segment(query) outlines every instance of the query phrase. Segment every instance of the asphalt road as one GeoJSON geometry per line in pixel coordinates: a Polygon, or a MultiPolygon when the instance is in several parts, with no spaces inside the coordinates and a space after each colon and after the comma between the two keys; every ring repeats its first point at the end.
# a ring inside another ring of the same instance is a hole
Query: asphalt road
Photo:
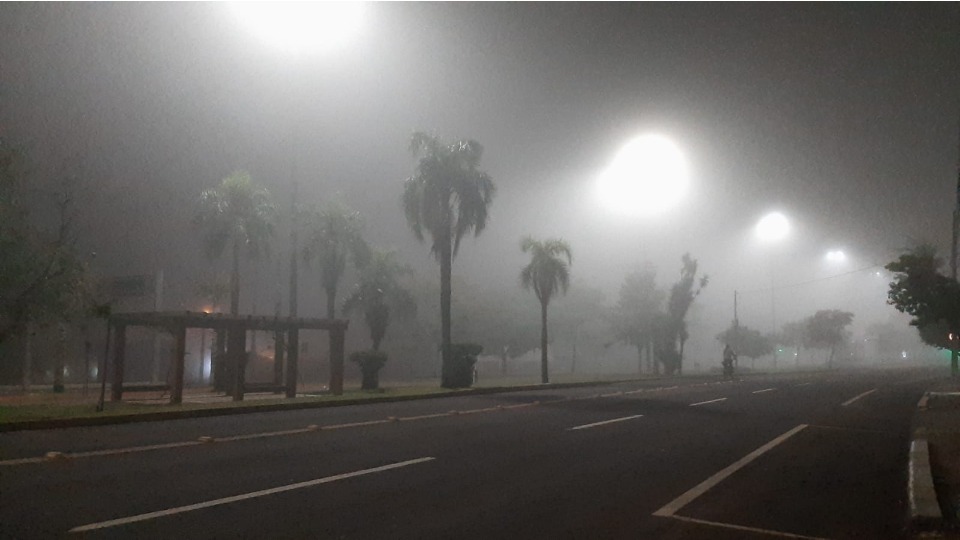
{"type": "Polygon", "coordinates": [[[899,538],[906,524],[906,468],[911,416],[928,382],[940,374],[916,369],[748,377],[734,383],[705,378],[666,379],[587,388],[534,391],[408,402],[99,427],[0,434],[0,535],[4,538],[624,538],[899,538]],[[64,460],[43,458],[51,450],[68,454],[64,460]]]}

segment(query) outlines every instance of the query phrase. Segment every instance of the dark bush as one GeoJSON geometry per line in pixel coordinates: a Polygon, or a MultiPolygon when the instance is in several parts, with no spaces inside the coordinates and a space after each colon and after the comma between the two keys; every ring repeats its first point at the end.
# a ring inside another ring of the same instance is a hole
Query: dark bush
{"type": "Polygon", "coordinates": [[[362,390],[375,390],[379,388],[379,372],[383,367],[387,360],[387,356],[384,352],[372,350],[364,350],[351,353],[350,360],[359,364],[362,375],[362,390]]]}
{"type": "Polygon", "coordinates": [[[482,352],[483,348],[480,344],[464,343],[462,344],[451,344],[450,349],[450,358],[449,363],[443,366],[442,382],[442,386],[446,388],[469,388],[472,384],[474,380],[474,366],[477,361],[478,355],[482,352]]]}

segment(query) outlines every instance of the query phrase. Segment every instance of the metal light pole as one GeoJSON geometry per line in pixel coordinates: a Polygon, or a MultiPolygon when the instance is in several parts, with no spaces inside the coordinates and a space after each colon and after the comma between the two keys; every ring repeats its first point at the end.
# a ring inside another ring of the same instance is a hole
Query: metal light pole
{"type": "MultiPolygon", "coordinates": [[[[958,278],[958,257],[960,257],[960,219],[960,140],[958,140],[957,186],[956,193],[956,202],[953,214],[953,219],[951,251],[950,265],[951,271],[951,276],[955,282],[958,278]]],[[[955,377],[960,376],[960,367],[958,367],[958,355],[960,355],[960,333],[955,329],[951,329],[952,333],[951,346],[951,374],[955,377]]],[[[958,135],[960,135],[960,122],[958,122],[958,135]]]]}

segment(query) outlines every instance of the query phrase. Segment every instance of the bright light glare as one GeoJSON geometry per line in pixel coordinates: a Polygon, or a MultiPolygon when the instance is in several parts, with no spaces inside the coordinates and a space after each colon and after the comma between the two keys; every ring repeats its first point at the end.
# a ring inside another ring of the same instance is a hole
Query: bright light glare
{"type": "Polygon", "coordinates": [[[785,216],[778,212],[774,212],[767,215],[760,220],[756,226],[756,234],[759,239],[763,241],[777,241],[786,237],[789,232],[790,228],[789,222],[785,216]]]}
{"type": "Polygon", "coordinates": [[[689,169],[683,154],[673,142],[663,136],[648,134],[639,137],[627,143],[615,157],[612,163],[598,178],[598,196],[606,206],[616,211],[629,214],[654,215],[672,208],[683,198],[689,188],[689,169]]]}
{"type": "Polygon", "coordinates": [[[840,263],[846,261],[846,256],[844,252],[840,250],[833,250],[827,252],[825,257],[827,261],[835,263],[840,263]]]}
{"type": "Polygon", "coordinates": [[[230,2],[230,7],[241,23],[248,28],[263,41],[291,53],[320,52],[332,50],[342,45],[357,33],[360,26],[364,4],[360,2],[230,2]]]}

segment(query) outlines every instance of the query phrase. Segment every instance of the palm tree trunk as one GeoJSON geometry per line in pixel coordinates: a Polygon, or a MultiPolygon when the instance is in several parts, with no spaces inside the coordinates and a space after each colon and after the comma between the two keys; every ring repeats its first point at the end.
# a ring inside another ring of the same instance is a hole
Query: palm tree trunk
{"type": "Polygon", "coordinates": [[[230,282],[230,296],[230,315],[239,315],[240,277],[240,248],[239,239],[233,239],[232,254],[232,270],[230,282]]]}
{"type": "Polygon", "coordinates": [[[440,241],[441,291],[441,324],[442,386],[448,386],[451,357],[451,291],[452,253],[451,239],[448,235],[440,241]]]}
{"type": "Polygon", "coordinates": [[[336,293],[336,287],[327,287],[325,290],[326,294],[327,306],[327,319],[335,319],[336,293]]]}
{"type": "Polygon", "coordinates": [[[679,344],[679,355],[677,369],[677,374],[682,375],[684,352],[685,339],[681,338],[679,344]]]}
{"type": "Polygon", "coordinates": [[[548,341],[547,318],[547,302],[541,302],[541,320],[542,324],[541,341],[541,373],[542,383],[545,384],[549,383],[548,364],[548,341]]]}
{"type": "Polygon", "coordinates": [[[643,356],[644,344],[639,342],[636,344],[638,355],[638,373],[643,373],[643,356]]]}
{"type": "Polygon", "coordinates": [[[32,382],[32,351],[31,347],[32,343],[32,326],[29,322],[25,325],[26,329],[23,335],[23,362],[22,385],[23,393],[28,393],[32,382]]]}

